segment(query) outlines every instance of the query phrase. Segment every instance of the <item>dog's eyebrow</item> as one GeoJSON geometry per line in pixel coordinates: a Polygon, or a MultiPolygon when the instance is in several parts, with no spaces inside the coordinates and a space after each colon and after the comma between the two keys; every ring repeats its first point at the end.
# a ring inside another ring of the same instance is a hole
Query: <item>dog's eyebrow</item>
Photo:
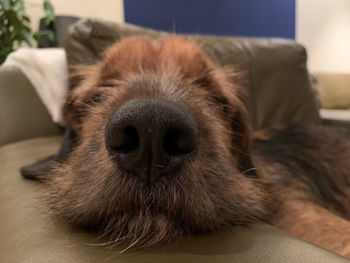
{"type": "Polygon", "coordinates": [[[102,81],[98,82],[97,86],[100,87],[116,87],[120,85],[119,82],[118,82],[115,80],[100,80],[102,81]]]}
{"type": "Polygon", "coordinates": [[[97,85],[100,87],[114,87],[118,86],[118,84],[108,83],[101,83],[97,85]]]}

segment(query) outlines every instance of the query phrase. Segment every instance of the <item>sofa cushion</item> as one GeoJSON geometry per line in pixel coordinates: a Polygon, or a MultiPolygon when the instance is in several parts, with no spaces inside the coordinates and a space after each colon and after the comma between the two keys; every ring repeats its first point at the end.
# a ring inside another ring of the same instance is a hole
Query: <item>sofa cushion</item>
{"type": "MultiPolygon", "coordinates": [[[[281,124],[293,121],[319,122],[320,120],[314,96],[311,90],[306,63],[306,52],[302,46],[290,40],[271,38],[255,38],[185,35],[184,37],[197,42],[214,62],[222,66],[235,67],[246,75],[239,83],[243,88],[246,95],[244,100],[249,112],[252,125],[256,130],[262,128],[277,124],[281,124]]],[[[131,25],[119,24],[90,19],[82,19],[70,28],[64,44],[66,50],[67,58],[70,67],[79,64],[92,64],[97,62],[106,48],[123,37],[142,34],[155,38],[169,34],[131,25]]]]}
{"type": "Polygon", "coordinates": [[[322,108],[333,109],[350,109],[350,74],[340,73],[328,73],[325,72],[321,73],[317,73],[313,74],[314,79],[315,79],[314,83],[314,87],[318,93],[318,97],[321,103],[322,108]]]}
{"type": "Polygon", "coordinates": [[[84,263],[93,262],[177,262],[274,262],[299,263],[303,262],[314,263],[350,262],[338,256],[292,237],[270,226],[263,224],[259,224],[246,227],[234,227],[225,232],[203,237],[185,238],[163,246],[118,255],[118,250],[111,250],[97,244],[103,240],[97,241],[97,234],[74,231],[70,230],[64,225],[54,221],[45,211],[45,207],[40,202],[40,192],[44,186],[36,181],[23,179],[20,175],[19,167],[56,152],[62,137],[46,137],[9,144],[0,148],[0,217],[1,221],[0,234],[0,262],[33,262],[37,263],[48,262],[80,262],[84,263]]]}

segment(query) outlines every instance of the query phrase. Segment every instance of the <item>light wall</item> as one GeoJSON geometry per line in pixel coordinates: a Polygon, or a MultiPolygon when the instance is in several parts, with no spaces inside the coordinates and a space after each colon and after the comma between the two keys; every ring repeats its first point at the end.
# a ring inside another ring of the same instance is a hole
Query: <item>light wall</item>
{"type": "MultiPolygon", "coordinates": [[[[309,57],[309,68],[311,72],[317,72],[321,71],[350,73],[350,0],[296,0],[296,40],[302,44],[307,48],[309,57]]],[[[118,22],[124,22],[124,17],[123,0],[85,0],[81,1],[73,0],[51,0],[55,8],[55,13],[61,15],[74,15],[82,17],[93,17],[118,22]]],[[[32,19],[32,28],[37,30],[39,18],[43,17],[42,4],[42,0],[26,1],[28,13],[32,19]]]]}
{"type": "Polygon", "coordinates": [[[309,68],[311,72],[325,71],[329,72],[350,73],[350,0],[297,0],[296,19],[296,40],[302,44],[307,48],[309,57],[309,68]]]}
{"type": "MultiPolygon", "coordinates": [[[[72,15],[82,17],[87,17],[103,19],[110,21],[123,22],[124,20],[123,0],[80,0],[82,1],[74,0],[50,0],[55,9],[55,14],[60,15],[72,15]]],[[[39,24],[39,19],[43,17],[44,15],[42,6],[43,0],[33,0],[29,1],[25,1],[28,14],[32,19],[31,23],[33,31],[37,29],[39,24]]]]}

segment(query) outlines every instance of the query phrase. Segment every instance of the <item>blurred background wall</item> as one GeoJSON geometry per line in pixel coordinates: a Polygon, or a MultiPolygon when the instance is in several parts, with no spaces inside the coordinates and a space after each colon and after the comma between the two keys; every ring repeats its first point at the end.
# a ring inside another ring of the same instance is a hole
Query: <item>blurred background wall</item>
{"type": "MultiPolygon", "coordinates": [[[[117,22],[124,22],[124,17],[123,0],[80,0],[82,1],[74,0],[50,0],[55,9],[55,14],[60,15],[70,15],[82,17],[93,17],[107,20],[117,22]]],[[[31,0],[26,2],[26,8],[28,13],[31,18],[32,29],[37,29],[39,24],[39,19],[45,15],[41,6],[43,1],[39,0],[31,0]]]]}
{"type": "Polygon", "coordinates": [[[312,71],[324,71],[344,73],[350,73],[350,0],[297,0],[296,17],[296,40],[304,45],[308,49],[309,59],[309,69],[312,71]]]}
{"type": "MultiPolygon", "coordinates": [[[[293,39],[301,43],[307,48],[309,56],[309,67],[311,71],[345,72],[350,73],[350,0],[123,0],[86,0],[82,1],[72,0],[51,0],[55,8],[55,13],[61,15],[74,15],[84,17],[94,17],[117,22],[129,22],[157,29],[164,29],[172,31],[199,33],[208,33],[225,35],[283,37],[293,39]]],[[[27,10],[32,19],[32,28],[37,28],[39,18],[43,16],[40,0],[30,0],[27,5],[27,10]]]]}

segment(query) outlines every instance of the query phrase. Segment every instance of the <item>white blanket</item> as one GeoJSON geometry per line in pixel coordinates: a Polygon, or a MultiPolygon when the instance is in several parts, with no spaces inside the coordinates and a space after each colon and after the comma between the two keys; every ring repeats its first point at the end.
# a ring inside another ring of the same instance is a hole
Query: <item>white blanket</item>
{"type": "Polygon", "coordinates": [[[62,48],[47,48],[43,49],[21,48],[8,56],[3,66],[14,66],[20,69],[31,83],[50,114],[54,122],[61,125],[64,125],[62,110],[68,88],[68,73],[65,52],[62,48]]]}

